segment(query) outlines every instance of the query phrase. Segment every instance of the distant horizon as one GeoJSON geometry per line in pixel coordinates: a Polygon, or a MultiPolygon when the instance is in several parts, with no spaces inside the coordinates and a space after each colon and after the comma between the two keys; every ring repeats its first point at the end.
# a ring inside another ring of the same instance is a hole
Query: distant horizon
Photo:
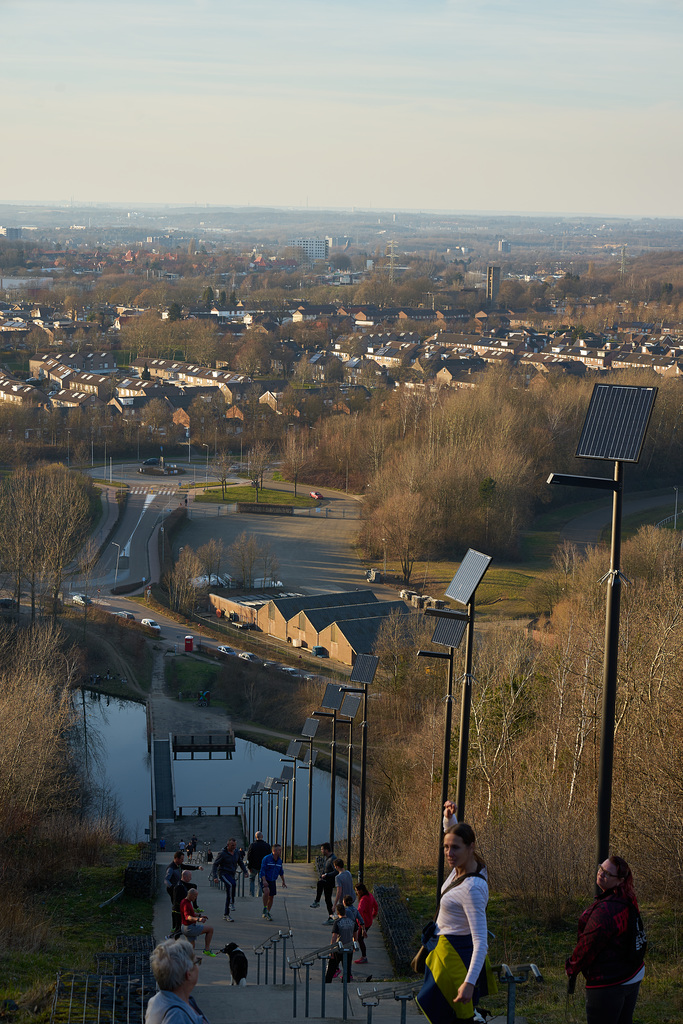
{"type": "Polygon", "coordinates": [[[262,0],[257,6],[227,0],[112,0],[104,6],[85,0],[4,0],[0,86],[4,93],[2,191],[32,205],[44,195],[81,196],[80,206],[104,202],[132,205],[163,204],[278,209],[463,212],[471,215],[588,216],[606,219],[682,219],[683,111],[683,0],[576,0],[570,7],[537,0],[421,0],[348,0],[343,6],[320,0],[262,0]]]}
{"type": "Polygon", "coordinates": [[[556,210],[506,210],[442,208],[434,207],[353,206],[315,205],[300,206],[295,204],[257,203],[242,204],[230,203],[208,203],[195,201],[169,202],[111,200],[48,199],[0,199],[0,208],[25,206],[42,208],[57,207],[61,209],[113,209],[133,212],[137,210],[234,210],[238,211],[255,210],[267,210],[303,213],[309,212],[358,214],[367,213],[424,215],[441,215],[467,217],[552,218],[577,219],[584,218],[608,221],[655,220],[672,221],[683,220],[683,215],[653,214],[607,214],[603,212],[556,210]]]}

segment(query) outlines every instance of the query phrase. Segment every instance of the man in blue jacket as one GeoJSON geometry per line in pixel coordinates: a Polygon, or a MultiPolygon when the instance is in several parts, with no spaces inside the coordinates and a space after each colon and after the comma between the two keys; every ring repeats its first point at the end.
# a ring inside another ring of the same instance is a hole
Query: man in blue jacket
{"type": "Polygon", "coordinates": [[[284,879],[283,866],[281,856],[281,848],[280,844],[273,844],[272,853],[264,857],[260,869],[260,879],[263,891],[263,898],[264,910],[262,917],[269,921],[273,920],[270,913],[277,890],[277,879],[281,876],[283,889],[287,887],[284,879]]]}

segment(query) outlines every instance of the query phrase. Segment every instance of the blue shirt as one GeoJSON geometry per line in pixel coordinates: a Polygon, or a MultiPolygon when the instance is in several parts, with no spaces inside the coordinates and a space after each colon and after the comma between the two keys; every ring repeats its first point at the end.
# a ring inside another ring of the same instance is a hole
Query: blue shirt
{"type": "Polygon", "coordinates": [[[272,853],[265,856],[262,861],[260,871],[260,877],[264,877],[269,882],[274,881],[280,876],[284,877],[282,860],[281,857],[275,858],[272,853]]]}

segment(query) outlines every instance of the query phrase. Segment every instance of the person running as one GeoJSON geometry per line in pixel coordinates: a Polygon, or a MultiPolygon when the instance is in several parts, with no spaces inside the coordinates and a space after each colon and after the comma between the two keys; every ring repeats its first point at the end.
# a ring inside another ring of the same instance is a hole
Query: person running
{"type": "Polygon", "coordinates": [[[229,912],[234,911],[236,888],[236,872],[238,867],[242,869],[244,876],[248,874],[242,856],[242,851],[237,849],[236,839],[230,838],[213,863],[211,878],[219,878],[224,884],[226,888],[226,899],[224,913],[224,921],[233,922],[229,912]]]}
{"type": "Polygon", "coordinates": [[[367,951],[365,943],[365,939],[370,928],[379,910],[375,897],[371,894],[363,883],[356,883],[355,888],[358,898],[358,910],[363,920],[363,928],[359,930],[357,939],[361,956],[353,962],[357,964],[367,963],[367,951]]]}
{"type": "Polygon", "coordinates": [[[281,848],[280,844],[274,844],[271,854],[264,857],[260,870],[260,880],[263,892],[263,901],[264,909],[262,917],[268,921],[272,921],[271,910],[274,898],[277,892],[277,878],[281,877],[283,889],[287,887],[285,882],[281,854],[281,848]]]}
{"type": "Polygon", "coordinates": [[[256,831],[253,842],[249,845],[246,855],[246,862],[249,870],[250,882],[250,896],[255,897],[256,880],[258,879],[259,883],[259,896],[262,895],[260,880],[260,869],[264,857],[271,853],[271,846],[264,840],[262,831],[256,831]]]}
{"type": "Polygon", "coordinates": [[[183,934],[191,944],[193,948],[197,937],[205,934],[205,947],[202,953],[207,956],[217,956],[210,949],[211,941],[214,931],[213,927],[206,924],[207,916],[197,914],[193,901],[197,899],[198,893],[195,888],[191,888],[185,898],[181,900],[180,907],[183,934]]]}

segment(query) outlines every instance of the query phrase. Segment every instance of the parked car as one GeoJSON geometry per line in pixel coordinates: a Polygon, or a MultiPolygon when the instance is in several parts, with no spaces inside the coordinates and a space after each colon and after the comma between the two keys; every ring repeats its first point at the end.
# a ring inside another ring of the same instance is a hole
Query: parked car
{"type": "Polygon", "coordinates": [[[123,618],[131,621],[135,621],[135,617],[132,612],[125,610],[121,610],[113,613],[115,616],[123,618]]]}
{"type": "Polygon", "coordinates": [[[316,490],[312,490],[311,492],[310,490],[310,497],[317,500],[321,500],[324,498],[323,497],[322,493],[316,490]]]}
{"type": "Polygon", "coordinates": [[[261,659],[252,652],[244,651],[239,654],[239,658],[243,660],[247,661],[253,664],[260,664],[261,659]]]}
{"type": "Polygon", "coordinates": [[[14,609],[16,601],[12,598],[0,598],[0,609],[14,609]]]}
{"type": "Polygon", "coordinates": [[[143,466],[159,466],[159,458],[155,457],[151,457],[143,461],[143,466]]]}
{"type": "Polygon", "coordinates": [[[321,658],[325,658],[329,657],[327,649],[323,646],[315,645],[311,648],[311,652],[313,656],[321,658]]]}
{"type": "Polygon", "coordinates": [[[237,656],[238,652],[230,646],[222,645],[217,648],[218,652],[224,655],[229,656],[237,656]]]}
{"type": "Polygon", "coordinates": [[[87,595],[78,593],[72,595],[72,602],[77,605],[84,606],[92,604],[91,599],[87,595]]]}
{"type": "Polygon", "coordinates": [[[141,620],[141,624],[157,634],[161,634],[161,628],[158,623],[154,620],[149,618],[145,618],[141,620]]]}
{"type": "Polygon", "coordinates": [[[282,665],[280,670],[287,675],[291,677],[299,677],[299,671],[295,668],[290,666],[286,666],[282,665]]]}

